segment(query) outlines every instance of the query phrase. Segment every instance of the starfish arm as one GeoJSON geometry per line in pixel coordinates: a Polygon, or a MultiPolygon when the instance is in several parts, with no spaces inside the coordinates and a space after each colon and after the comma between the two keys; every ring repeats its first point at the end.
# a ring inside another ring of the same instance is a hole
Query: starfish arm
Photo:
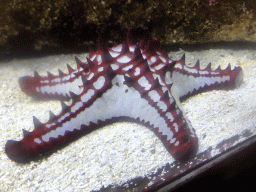
{"type": "Polygon", "coordinates": [[[73,102],[68,106],[63,102],[61,103],[62,109],[61,113],[56,116],[51,111],[49,121],[43,124],[37,118],[33,118],[35,129],[31,132],[23,130],[24,136],[23,140],[17,141],[10,140],[6,142],[5,151],[8,157],[16,162],[25,163],[38,159],[40,155],[56,149],[62,146],[69,143],[78,138],[96,129],[99,124],[99,121],[108,119],[108,114],[102,113],[102,108],[108,108],[103,96],[102,100],[97,98],[111,88],[111,79],[113,78],[112,71],[106,68],[100,73],[96,74],[91,78],[91,82],[85,82],[84,87],[87,87],[79,95],[69,92],[73,102]]]}
{"type": "Polygon", "coordinates": [[[148,123],[157,136],[160,138],[166,148],[176,159],[180,160],[184,160],[194,156],[197,151],[198,142],[196,134],[189,121],[184,115],[179,105],[179,102],[177,103],[169,90],[167,85],[162,80],[158,80],[162,78],[159,76],[154,77],[150,71],[146,60],[143,60],[141,56],[141,61],[136,61],[141,64],[136,65],[137,73],[128,73],[129,78],[125,76],[125,80],[127,85],[134,88],[141,95],[140,104],[135,104],[139,106],[138,109],[142,109],[131,114],[133,118],[139,118],[143,123],[148,123]],[[142,102],[146,102],[144,106],[140,106],[142,102]]]}
{"type": "Polygon", "coordinates": [[[231,89],[235,88],[239,86],[243,78],[243,72],[241,67],[235,67],[232,71],[229,63],[226,69],[222,70],[218,66],[218,68],[212,71],[210,63],[205,69],[200,69],[199,64],[199,60],[193,67],[189,67],[185,65],[185,55],[179,60],[177,61],[171,73],[171,77],[173,82],[173,85],[171,91],[177,99],[183,100],[191,96],[204,91],[216,89],[231,89]]]}
{"type": "Polygon", "coordinates": [[[70,98],[69,90],[70,91],[77,93],[80,91],[79,87],[82,83],[80,75],[85,72],[84,71],[77,61],[77,69],[75,70],[72,68],[67,64],[67,67],[69,72],[67,74],[62,72],[63,71],[59,70],[59,75],[53,75],[49,72],[47,72],[48,76],[40,76],[36,70],[34,73],[34,77],[28,76],[23,76],[19,78],[19,84],[22,91],[29,96],[33,97],[33,98],[45,100],[46,99],[67,100],[71,99],[70,98]]]}
{"type": "MultiPolygon", "coordinates": [[[[77,94],[81,92],[80,88],[82,84],[81,74],[87,79],[91,79],[92,75],[101,71],[103,67],[102,63],[107,63],[105,60],[111,59],[112,63],[118,68],[121,62],[121,64],[134,55],[126,49],[130,50],[127,44],[124,43],[120,45],[112,48],[106,46],[106,48],[99,47],[96,51],[92,51],[90,52],[86,62],[81,62],[76,56],[75,58],[77,66],[77,69],[73,69],[67,64],[68,72],[67,74],[59,70],[59,75],[52,75],[49,71],[47,76],[40,76],[36,70],[34,73],[34,77],[28,76],[23,76],[19,78],[19,85],[21,90],[26,94],[34,98],[44,100],[48,99],[63,100],[67,100],[71,99],[69,91],[71,91],[77,94]]],[[[133,45],[129,46],[133,48],[133,45]]]]}

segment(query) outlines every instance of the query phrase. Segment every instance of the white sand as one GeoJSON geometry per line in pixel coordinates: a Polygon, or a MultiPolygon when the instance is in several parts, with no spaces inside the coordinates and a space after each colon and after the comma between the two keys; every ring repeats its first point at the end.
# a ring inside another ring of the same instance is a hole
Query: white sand
{"type": "MultiPolygon", "coordinates": [[[[74,55],[58,55],[46,57],[31,59],[14,59],[10,61],[0,63],[0,133],[1,137],[0,144],[0,191],[80,191],[89,191],[98,189],[103,185],[122,183],[131,178],[146,175],[169,162],[170,164],[174,160],[164,147],[159,139],[147,128],[137,124],[128,122],[112,124],[83,137],[45,159],[27,164],[18,164],[10,160],[4,152],[4,147],[7,140],[22,140],[22,129],[33,131],[32,115],[38,117],[41,122],[47,122],[50,109],[57,115],[61,109],[59,101],[36,101],[19,90],[18,77],[25,75],[32,75],[35,69],[42,75],[46,75],[47,69],[56,75],[58,67],[67,73],[65,64],[68,63],[75,67],[74,55]]],[[[211,60],[213,70],[220,64],[223,70],[229,62],[233,66],[241,66],[244,71],[244,80],[239,88],[231,91],[212,91],[194,96],[183,103],[187,115],[197,133],[199,140],[199,153],[209,148],[215,146],[223,140],[240,133],[246,128],[255,134],[256,116],[256,68],[254,51],[246,50],[237,51],[231,50],[214,49],[203,51],[186,53],[186,63],[194,64],[199,57],[202,66],[206,66],[211,60]]],[[[170,53],[175,55],[174,59],[178,59],[184,52],[170,53]]],[[[77,55],[83,62],[87,55],[77,55]]],[[[211,155],[217,155],[218,151],[211,155]]]]}

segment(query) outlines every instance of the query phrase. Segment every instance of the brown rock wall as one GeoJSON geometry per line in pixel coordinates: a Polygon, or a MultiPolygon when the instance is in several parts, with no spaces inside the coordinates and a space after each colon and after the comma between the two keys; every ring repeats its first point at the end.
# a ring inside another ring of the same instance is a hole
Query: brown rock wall
{"type": "Polygon", "coordinates": [[[238,40],[255,41],[255,11],[256,5],[253,0],[239,1],[241,0],[179,0],[175,1],[163,0],[159,1],[151,0],[86,0],[88,1],[80,0],[75,1],[71,0],[61,0],[57,1],[45,0],[11,0],[10,2],[5,1],[0,7],[0,50],[7,52],[11,50],[27,50],[36,49],[40,50],[45,45],[57,45],[63,47],[76,47],[86,42],[95,41],[97,37],[97,31],[108,25],[114,25],[119,24],[124,28],[136,27],[140,26],[148,29],[155,38],[166,44],[177,43],[197,43],[217,41],[231,41],[238,40]]]}

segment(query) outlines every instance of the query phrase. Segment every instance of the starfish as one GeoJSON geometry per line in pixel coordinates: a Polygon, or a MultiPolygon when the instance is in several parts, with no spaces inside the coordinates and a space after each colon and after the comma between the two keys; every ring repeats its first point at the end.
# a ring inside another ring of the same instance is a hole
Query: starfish
{"type": "Polygon", "coordinates": [[[46,123],[42,123],[34,116],[33,120],[35,129],[31,132],[23,130],[24,138],[19,141],[8,140],[5,147],[5,151],[8,157],[16,162],[25,163],[40,158],[40,153],[45,154],[66,144],[108,123],[119,120],[133,120],[147,125],[161,140],[168,151],[172,154],[175,159],[183,161],[192,157],[196,154],[198,147],[198,139],[194,129],[182,110],[181,100],[200,92],[211,89],[234,88],[238,87],[243,77],[243,70],[239,67],[235,67],[232,71],[229,64],[223,71],[219,67],[212,71],[210,63],[205,69],[200,69],[199,61],[192,67],[185,65],[185,54],[177,61],[171,59],[158,41],[152,39],[151,35],[146,35],[138,40],[135,39],[132,30],[128,30],[123,43],[112,47],[107,45],[99,33],[97,50],[90,50],[87,61],[83,62],[76,58],[77,69],[73,69],[67,63],[68,73],[66,74],[59,70],[59,75],[53,75],[49,71],[47,76],[40,76],[35,70],[34,77],[26,76],[20,77],[19,82],[21,90],[31,97],[42,99],[61,99],[62,112],[57,116],[50,111],[50,118],[46,123]],[[67,105],[62,101],[72,99],[71,105],[67,105]]]}

